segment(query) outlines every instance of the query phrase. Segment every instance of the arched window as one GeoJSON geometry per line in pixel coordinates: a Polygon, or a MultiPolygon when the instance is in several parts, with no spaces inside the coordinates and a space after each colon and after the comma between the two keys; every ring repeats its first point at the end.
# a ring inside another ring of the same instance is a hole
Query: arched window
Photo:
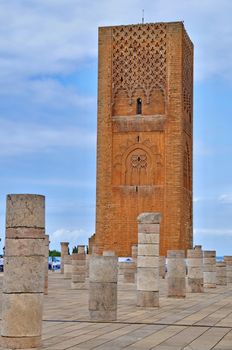
{"type": "Polygon", "coordinates": [[[140,98],[137,99],[136,114],[142,114],[142,99],[140,98]]]}

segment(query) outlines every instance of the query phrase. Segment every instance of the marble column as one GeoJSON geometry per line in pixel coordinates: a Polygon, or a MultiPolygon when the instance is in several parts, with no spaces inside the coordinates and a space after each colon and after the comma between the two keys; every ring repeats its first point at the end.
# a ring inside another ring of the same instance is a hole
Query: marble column
{"type": "Polygon", "coordinates": [[[2,308],[1,346],[4,348],[17,349],[34,348],[41,346],[42,315],[43,311],[44,275],[44,258],[45,218],[45,197],[40,195],[21,194],[13,195],[7,195],[6,222],[5,259],[3,286],[2,308]]]}
{"type": "Polygon", "coordinates": [[[227,285],[230,286],[232,285],[232,256],[224,256],[224,260],[226,264],[227,278],[227,285]]]}
{"type": "Polygon", "coordinates": [[[49,235],[45,235],[44,243],[45,249],[45,253],[44,251],[45,257],[45,262],[44,266],[45,272],[44,289],[44,294],[47,295],[48,293],[48,265],[49,249],[49,235]]]}
{"type": "Polygon", "coordinates": [[[168,297],[184,298],[186,295],[186,273],[185,254],[184,250],[168,250],[167,253],[167,271],[168,293],[168,297]]]}
{"type": "Polygon", "coordinates": [[[219,285],[227,285],[227,277],[226,264],[223,260],[223,262],[216,262],[216,284],[219,285]]]}
{"type": "Polygon", "coordinates": [[[86,263],[85,246],[77,246],[78,252],[79,253],[76,253],[72,254],[72,275],[71,288],[74,289],[86,289],[85,281],[86,277],[86,263]]]}
{"type": "Polygon", "coordinates": [[[69,242],[63,242],[59,243],[61,244],[61,274],[64,274],[64,257],[68,255],[69,249],[69,242]]]}
{"type": "Polygon", "coordinates": [[[159,276],[164,279],[166,274],[166,257],[164,256],[159,256],[159,276]]]}
{"type": "Polygon", "coordinates": [[[216,251],[203,251],[203,269],[204,287],[207,288],[216,288],[216,251]]]}
{"type": "Polygon", "coordinates": [[[199,293],[204,292],[203,281],[203,251],[199,248],[194,249],[188,249],[187,252],[187,291],[191,293],[199,293]]]}
{"type": "Polygon", "coordinates": [[[70,255],[65,255],[63,259],[64,263],[64,279],[72,279],[72,256],[70,255]]]}
{"type": "Polygon", "coordinates": [[[138,249],[137,272],[137,306],[146,307],[155,307],[159,306],[159,243],[160,227],[161,215],[158,213],[142,213],[137,217],[138,223],[138,249]]]}
{"type": "Polygon", "coordinates": [[[116,256],[109,255],[108,257],[105,252],[104,256],[98,256],[92,255],[89,259],[89,315],[91,320],[98,321],[113,321],[117,319],[117,262],[118,260],[116,256]]]}

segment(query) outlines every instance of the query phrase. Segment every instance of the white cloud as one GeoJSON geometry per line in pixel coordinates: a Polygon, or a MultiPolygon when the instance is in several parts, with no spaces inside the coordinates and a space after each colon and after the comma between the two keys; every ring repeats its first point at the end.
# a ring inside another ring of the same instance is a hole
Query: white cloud
{"type": "Polygon", "coordinates": [[[65,242],[69,242],[70,252],[71,254],[72,252],[72,248],[77,245],[83,245],[81,244],[87,245],[88,243],[88,238],[89,238],[91,234],[87,233],[85,230],[81,229],[69,230],[62,228],[59,229],[51,233],[47,233],[49,234],[50,244],[50,249],[56,249],[60,250],[60,242],[64,241],[65,242]]]}
{"type": "Polygon", "coordinates": [[[198,228],[194,229],[194,235],[197,235],[199,237],[203,235],[210,236],[222,236],[220,237],[227,236],[232,236],[232,229],[226,229],[204,228],[198,228]]]}
{"type": "Polygon", "coordinates": [[[67,126],[69,127],[48,126],[39,124],[5,121],[7,120],[0,119],[0,156],[8,156],[17,155],[40,152],[46,152],[58,147],[65,147],[92,148],[94,149],[96,141],[95,132],[75,127],[67,126]]]}
{"type": "Polygon", "coordinates": [[[68,0],[37,0],[31,1],[17,0],[1,1],[0,21],[1,25],[0,48],[0,79],[4,81],[14,81],[20,78],[24,78],[39,74],[44,75],[65,74],[78,68],[87,58],[97,58],[97,26],[102,25],[109,25],[135,23],[141,21],[141,9],[145,7],[145,21],[149,22],[160,21],[169,21],[184,20],[186,26],[195,45],[196,63],[196,77],[203,78],[220,75],[226,77],[231,76],[232,66],[232,26],[231,22],[232,2],[228,0],[222,0],[218,2],[210,0],[196,0],[192,1],[180,0],[160,0],[156,1],[148,0],[143,1],[139,0],[86,1],[68,0]]]}
{"type": "Polygon", "coordinates": [[[221,202],[227,204],[232,204],[232,195],[230,194],[223,194],[218,197],[219,202],[221,202]]]}
{"type": "Polygon", "coordinates": [[[56,178],[47,178],[45,179],[37,178],[29,179],[25,178],[20,180],[21,183],[22,181],[28,184],[38,185],[47,186],[59,187],[76,188],[94,188],[95,186],[95,181],[94,183],[89,181],[81,180],[68,179],[56,178]]]}

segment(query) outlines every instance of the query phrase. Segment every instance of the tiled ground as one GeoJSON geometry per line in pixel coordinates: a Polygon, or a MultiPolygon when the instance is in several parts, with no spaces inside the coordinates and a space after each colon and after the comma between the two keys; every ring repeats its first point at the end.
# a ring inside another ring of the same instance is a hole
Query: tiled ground
{"type": "Polygon", "coordinates": [[[132,350],[207,350],[211,349],[220,350],[232,350],[232,287],[218,287],[214,290],[207,289],[203,294],[187,294],[186,300],[166,298],[166,281],[161,279],[161,287],[160,308],[146,309],[136,307],[136,293],[134,285],[124,284],[119,283],[118,300],[118,322],[104,323],[90,322],[88,316],[88,291],[70,290],[70,280],[65,280],[60,273],[49,273],[49,295],[45,296],[43,324],[43,345],[41,349],[54,350],[86,350],[90,349],[105,350],[117,350],[121,349],[132,350]]]}

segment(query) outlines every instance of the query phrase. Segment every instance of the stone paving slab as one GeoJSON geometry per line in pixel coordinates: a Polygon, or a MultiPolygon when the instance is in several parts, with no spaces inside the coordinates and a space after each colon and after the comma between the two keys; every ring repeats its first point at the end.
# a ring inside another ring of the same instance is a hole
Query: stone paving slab
{"type": "MultiPolygon", "coordinates": [[[[132,284],[118,284],[118,321],[102,323],[90,322],[88,314],[88,290],[71,290],[71,280],[65,280],[59,272],[50,272],[49,277],[49,294],[44,297],[43,332],[43,345],[39,350],[118,350],[122,349],[135,350],[232,350],[232,287],[219,286],[215,289],[206,289],[204,294],[187,294],[186,299],[175,299],[167,297],[167,280],[160,279],[161,288],[160,293],[160,308],[142,308],[136,307],[136,287],[132,284]]],[[[2,274],[0,274],[0,289],[2,285],[2,274]]]]}

